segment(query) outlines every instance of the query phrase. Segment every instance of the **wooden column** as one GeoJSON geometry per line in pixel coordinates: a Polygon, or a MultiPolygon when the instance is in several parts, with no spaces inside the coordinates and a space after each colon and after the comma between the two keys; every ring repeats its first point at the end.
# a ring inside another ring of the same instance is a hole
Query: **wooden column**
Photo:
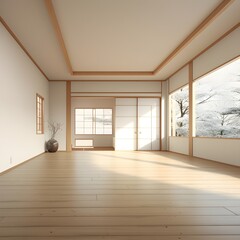
{"type": "Polygon", "coordinates": [[[72,151],[71,136],[71,81],[66,81],[66,151],[72,151]]]}
{"type": "Polygon", "coordinates": [[[193,156],[193,63],[192,60],[189,64],[189,156],[193,156]]]}

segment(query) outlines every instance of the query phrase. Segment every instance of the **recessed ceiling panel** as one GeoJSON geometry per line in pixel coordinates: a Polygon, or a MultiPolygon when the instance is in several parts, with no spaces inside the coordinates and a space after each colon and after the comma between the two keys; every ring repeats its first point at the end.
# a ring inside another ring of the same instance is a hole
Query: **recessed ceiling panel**
{"type": "Polygon", "coordinates": [[[118,1],[108,0],[54,0],[53,4],[62,33],[72,66],[74,71],[152,71],[187,37],[211,12],[221,1],[217,0],[183,0],[179,1],[173,0],[122,0],[118,1]]]}
{"type": "MultiPolygon", "coordinates": [[[[73,71],[136,71],[140,72],[147,71],[154,71],[187,37],[222,1],[218,0],[52,0],[53,5],[73,71]]],[[[70,75],[66,62],[56,31],[44,0],[0,0],[0,15],[48,78],[54,80],[164,80],[190,60],[240,21],[240,1],[234,1],[217,16],[193,39],[165,65],[154,75],[102,75],[70,75]]]]}

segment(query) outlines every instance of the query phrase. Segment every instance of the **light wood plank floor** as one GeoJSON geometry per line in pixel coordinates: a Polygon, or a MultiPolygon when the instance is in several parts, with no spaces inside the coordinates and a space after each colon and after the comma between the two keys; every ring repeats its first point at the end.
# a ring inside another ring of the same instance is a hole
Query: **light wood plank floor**
{"type": "Polygon", "coordinates": [[[11,240],[16,239],[45,239],[130,240],[240,240],[240,168],[170,153],[163,152],[85,151],[78,151],[70,153],[63,152],[43,154],[5,173],[0,176],[0,240],[5,239],[11,240]]]}

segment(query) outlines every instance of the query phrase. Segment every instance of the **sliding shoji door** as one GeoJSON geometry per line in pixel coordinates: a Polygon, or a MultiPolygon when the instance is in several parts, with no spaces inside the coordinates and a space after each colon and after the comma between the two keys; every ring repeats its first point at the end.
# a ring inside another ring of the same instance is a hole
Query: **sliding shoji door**
{"type": "Polygon", "coordinates": [[[116,98],[116,105],[115,116],[116,114],[115,123],[115,150],[137,150],[137,141],[136,137],[137,125],[137,99],[135,98],[116,98]]]}
{"type": "Polygon", "coordinates": [[[139,98],[138,101],[138,150],[160,150],[160,99],[158,98],[139,98]]]}
{"type": "Polygon", "coordinates": [[[160,98],[116,98],[116,112],[115,135],[115,150],[160,150],[160,98]]]}

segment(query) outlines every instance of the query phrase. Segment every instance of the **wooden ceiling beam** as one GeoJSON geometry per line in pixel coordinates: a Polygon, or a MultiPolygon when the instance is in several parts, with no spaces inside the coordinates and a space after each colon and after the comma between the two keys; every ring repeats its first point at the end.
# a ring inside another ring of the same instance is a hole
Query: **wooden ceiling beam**
{"type": "Polygon", "coordinates": [[[66,48],[64,40],[62,34],[57,18],[53,5],[51,0],[45,0],[46,6],[50,17],[58,40],[63,53],[64,57],[68,70],[71,75],[73,75],[73,72],[71,62],[66,48]]]}
{"type": "Polygon", "coordinates": [[[197,37],[210,23],[226,9],[234,0],[223,0],[218,6],[218,7],[213,10],[208,17],[203,20],[200,25],[193,30],[194,31],[190,33],[183,42],[181,42],[179,46],[164,59],[161,63],[153,72],[154,76],[157,73],[169,63],[173,58],[189,44],[193,41],[193,39],[197,37]]]}
{"type": "Polygon", "coordinates": [[[77,75],[92,76],[104,76],[102,75],[109,76],[137,76],[135,75],[144,76],[152,76],[153,74],[153,72],[149,71],[73,71],[73,75],[77,75]]]}

